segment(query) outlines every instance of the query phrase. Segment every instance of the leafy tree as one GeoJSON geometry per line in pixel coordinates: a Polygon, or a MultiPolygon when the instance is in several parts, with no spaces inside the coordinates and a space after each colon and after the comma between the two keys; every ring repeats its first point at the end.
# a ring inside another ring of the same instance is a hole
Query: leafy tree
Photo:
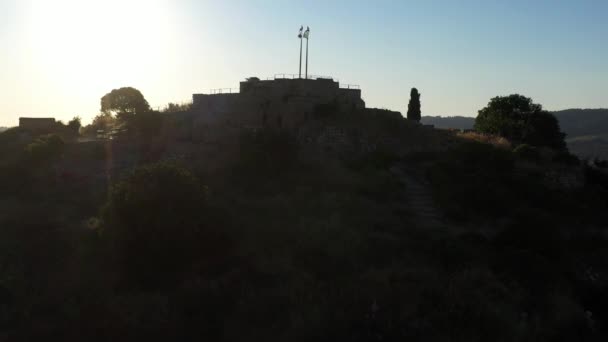
{"type": "Polygon", "coordinates": [[[198,248],[197,239],[200,235],[204,224],[205,189],[189,171],[170,163],[159,163],[137,168],[124,179],[112,186],[107,203],[102,210],[102,220],[105,234],[114,245],[126,278],[130,284],[141,287],[154,288],[169,286],[173,284],[188,265],[193,252],[198,248]]]}
{"type": "Polygon", "coordinates": [[[101,112],[106,113],[115,114],[119,121],[129,124],[129,122],[135,114],[148,112],[150,111],[150,107],[147,101],[139,90],[131,87],[122,87],[124,88],[115,89],[101,98],[101,112]]]}
{"type": "Polygon", "coordinates": [[[565,134],[561,132],[557,119],[550,113],[544,110],[540,104],[533,103],[532,99],[518,94],[493,98],[486,107],[480,110],[475,121],[475,129],[480,132],[498,135],[502,136],[517,144],[525,143],[533,146],[545,146],[561,150],[566,148],[565,141],[565,134]]]}
{"type": "Polygon", "coordinates": [[[421,119],[421,111],[420,94],[416,88],[412,88],[411,91],[410,96],[410,100],[408,106],[407,119],[419,122],[421,119]]]}
{"type": "Polygon", "coordinates": [[[75,134],[78,134],[81,127],[82,126],[80,117],[76,116],[76,117],[69,121],[67,125],[70,130],[71,131],[75,134]]]}

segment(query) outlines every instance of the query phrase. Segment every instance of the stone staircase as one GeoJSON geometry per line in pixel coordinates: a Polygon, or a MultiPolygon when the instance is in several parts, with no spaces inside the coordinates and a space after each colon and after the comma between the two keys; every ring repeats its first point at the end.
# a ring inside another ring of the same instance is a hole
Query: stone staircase
{"type": "Polygon", "coordinates": [[[396,175],[405,186],[406,204],[413,215],[414,221],[421,227],[439,229],[445,228],[442,218],[442,214],[437,208],[433,200],[430,185],[424,176],[422,170],[411,168],[400,164],[391,168],[391,172],[396,175]]]}

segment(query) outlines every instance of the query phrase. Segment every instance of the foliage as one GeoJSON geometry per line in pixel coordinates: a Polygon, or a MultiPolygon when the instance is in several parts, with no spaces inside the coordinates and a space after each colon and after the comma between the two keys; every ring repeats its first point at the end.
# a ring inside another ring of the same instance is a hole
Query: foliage
{"type": "Polygon", "coordinates": [[[76,135],[80,134],[79,133],[79,131],[82,126],[81,122],[81,118],[77,116],[70,120],[67,125],[70,130],[71,131],[76,135]]]}
{"type": "Polygon", "coordinates": [[[53,160],[60,156],[63,152],[65,148],[65,143],[62,138],[55,134],[51,134],[45,135],[39,137],[25,147],[25,151],[27,152],[29,160],[34,163],[38,164],[53,160]]]}
{"type": "Polygon", "coordinates": [[[410,96],[410,100],[408,105],[407,118],[408,120],[419,121],[421,120],[421,113],[420,94],[416,88],[412,88],[411,91],[410,96]]]}
{"type": "MultiPolygon", "coordinates": [[[[516,169],[514,159],[525,147],[512,151],[476,142],[451,141],[447,151],[423,150],[405,160],[390,151],[380,149],[347,162],[299,144],[290,131],[262,130],[242,134],[238,152],[222,161],[195,144],[178,146],[188,151],[181,164],[167,162],[136,166],[142,158],[139,148],[120,141],[67,144],[61,165],[77,165],[87,177],[83,181],[36,185],[33,193],[16,196],[0,191],[0,334],[5,340],[122,341],[210,340],[215,341],[269,340],[396,341],[408,340],[453,341],[599,341],[606,340],[608,252],[604,229],[606,203],[596,200],[608,190],[604,162],[587,166],[589,188],[578,191],[549,191],[537,179],[516,169]],[[396,162],[421,172],[430,165],[430,182],[440,207],[464,220],[461,225],[449,220],[442,229],[421,229],[408,208],[408,189],[401,185],[402,179],[389,171],[396,162]],[[107,179],[130,167],[136,167],[108,189],[107,179]],[[188,171],[195,162],[206,164],[198,170],[188,171]],[[92,151],[102,152],[103,159],[91,155],[92,151]],[[581,209],[595,203],[594,212],[581,209]],[[197,180],[204,179],[209,191],[197,180]]],[[[1,164],[10,150],[27,155],[18,130],[0,134],[1,164]]],[[[379,133],[411,121],[377,117],[379,133]]],[[[14,182],[19,172],[0,181],[14,182]]],[[[232,154],[228,147],[218,153],[232,154]]]]}
{"type": "Polygon", "coordinates": [[[205,228],[205,189],[189,171],[170,163],[160,163],[140,167],[134,170],[123,180],[113,185],[102,213],[104,233],[114,245],[124,268],[123,273],[130,283],[143,288],[156,288],[174,285],[183,271],[188,268],[189,261],[205,228]]]}
{"type": "Polygon", "coordinates": [[[506,214],[504,205],[512,201],[511,189],[513,185],[512,174],[514,168],[513,159],[510,151],[496,148],[490,145],[474,142],[467,142],[451,151],[432,168],[430,174],[436,199],[450,217],[461,219],[482,216],[488,216],[499,217],[506,214]]]}
{"type": "Polygon", "coordinates": [[[565,134],[560,131],[559,123],[555,117],[547,111],[543,110],[541,105],[532,102],[532,99],[519,95],[515,94],[513,95],[493,98],[486,107],[480,110],[475,122],[475,129],[480,132],[499,135],[504,137],[517,144],[524,143],[534,146],[545,146],[560,150],[565,149],[565,134]]]}
{"type": "Polygon", "coordinates": [[[116,122],[115,118],[113,117],[111,113],[100,113],[93,119],[92,123],[88,125],[83,128],[83,135],[94,137],[97,135],[98,131],[102,131],[106,134],[110,132],[115,126],[116,122]]]}
{"type": "Polygon", "coordinates": [[[522,144],[518,146],[513,150],[513,151],[517,156],[523,159],[531,161],[539,161],[541,157],[539,152],[537,148],[533,146],[531,146],[527,144],[522,144]]]}
{"type": "Polygon", "coordinates": [[[167,113],[172,113],[185,112],[189,111],[192,107],[192,103],[184,103],[180,104],[176,103],[168,103],[166,107],[162,110],[162,112],[167,113]]]}
{"type": "Polygon", "coordinates": [[[101,113],[113,113],[119,115],[125,115],[141,113],[149,111],[150,107],[147,101],[139,90],[131,87],[122,87],[124,88],[114,89],[101,98],[101,113]]]}

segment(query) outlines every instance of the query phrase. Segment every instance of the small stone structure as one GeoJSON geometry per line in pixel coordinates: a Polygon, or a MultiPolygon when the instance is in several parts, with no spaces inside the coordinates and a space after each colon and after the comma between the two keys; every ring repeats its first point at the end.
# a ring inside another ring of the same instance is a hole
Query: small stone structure
{"type": "Polygon", "coordinates": [[[33,131],[50,131],[54,129],[56,125],[56,120],[53,118],[34,118],[21,117],[19,120],[19,127],[25,129],[33,131]]]}

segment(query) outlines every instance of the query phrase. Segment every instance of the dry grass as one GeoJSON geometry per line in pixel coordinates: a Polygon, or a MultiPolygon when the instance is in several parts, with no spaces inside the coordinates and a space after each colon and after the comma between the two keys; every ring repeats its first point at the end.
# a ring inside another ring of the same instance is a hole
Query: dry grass
{"type": "Polygon", "coordinates": [[[477,132],[461,132],[457,133],[457,137],[471,141],[475,141],[483,143],[490,144],[498,148],[507,149],[511,149],[512,145],[510,141],[503,137],[498,136],[494,135],[481,133],[477,132]]]}

